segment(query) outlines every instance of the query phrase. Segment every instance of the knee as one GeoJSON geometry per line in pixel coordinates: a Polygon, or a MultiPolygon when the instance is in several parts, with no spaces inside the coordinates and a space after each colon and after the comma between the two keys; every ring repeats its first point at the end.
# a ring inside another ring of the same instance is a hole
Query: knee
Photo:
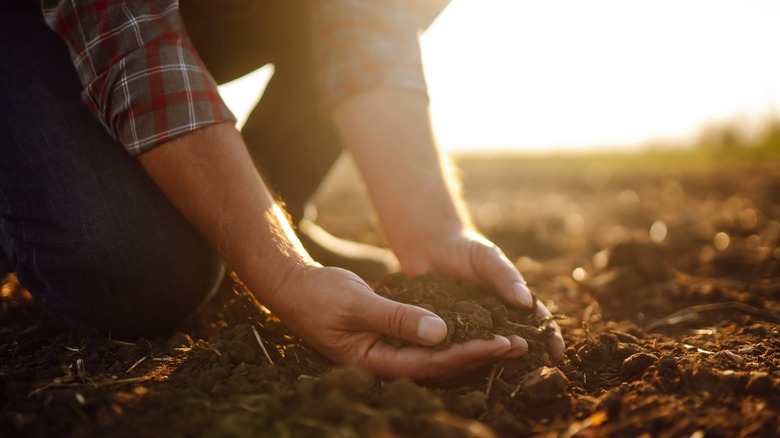
{"type": "Polygon", "coordinates": [[[121,338],[147,336],[167,331],[177,326],[198,307],[221,280],[224,273],[224,264],[218,255],[196,231],[182,219],[154,218],[133,223],[120,220],[107,220],[112,216],[99,212],[85,220],[84,216],[61,219],[54,230],[37,230],[38,241],[16,251],[15,269],[21,282],[36,298],[42,307],[56,318],[71,327],[91,326],[121,338]]]}

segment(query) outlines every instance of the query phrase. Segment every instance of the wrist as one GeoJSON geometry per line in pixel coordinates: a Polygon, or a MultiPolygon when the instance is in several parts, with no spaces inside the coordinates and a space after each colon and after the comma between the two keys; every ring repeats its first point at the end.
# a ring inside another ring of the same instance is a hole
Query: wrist
{"type": "Polygon", "coordinates": [[[249,287],[261,302],[271,308],[277,300],[277,296],[287,283],[290,277],[301,271],[321,266],[312,259],[299,240],[288,221],[284,212],[277,204],[264,213],[258,227],[260,236],[256,244],[239,246],[241,253],[235,254],[236,270],[249,287]]]}

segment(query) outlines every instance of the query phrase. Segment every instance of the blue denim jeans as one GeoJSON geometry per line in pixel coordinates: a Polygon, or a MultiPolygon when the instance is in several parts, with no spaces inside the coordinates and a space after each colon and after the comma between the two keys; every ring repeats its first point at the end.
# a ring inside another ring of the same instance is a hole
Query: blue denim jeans
{"type": "Polygon", "coordinates": [[[156,334],[173,328],[189,315],[220,282],[225,268],[219,256],[171,204],[135,159],[127,154],[79,100],[81,87],[64,43],[45,26],[39,10],[25,2],[13,1],[0,4],[0,248],[21,282],[45,310],[70,327],[91,326],[111,333],[115,338],[156,334]]]}

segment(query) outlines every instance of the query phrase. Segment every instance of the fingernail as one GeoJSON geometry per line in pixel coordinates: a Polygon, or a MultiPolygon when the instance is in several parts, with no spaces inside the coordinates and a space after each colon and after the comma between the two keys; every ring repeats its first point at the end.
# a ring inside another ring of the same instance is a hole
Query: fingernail
{"type": "Polygon", "coordinates": [[[420,319],[417,332],[418,338],[421,342],[432,345],[437,344],[446,338],[447,331],[447,327],[443,320],[437,317],[425,316],[420,319]]]}
{"type": "Polygon", "coordinates": [[[552,358],[554,362],[560,361],[564,355],[564,344],[562,340],[558,338],[554,338],[549,347],[552,358]]]}
{"type": "Polygon", "coordinates": [[[528,352],[529,347],[527,341],[521,337],[516,335],[512,335],[507,337],[511,343],[511,351],[508,356],[508,358],[515,358],[520,357],[524,355],[528,352]]]}
{"type": "Polygon", "coordinates": [[[529,347],[527,341],[523,338],[519,336],[515,335],[514,335],[507,337],[510,341],[512,350],[523,349],[527,351],[529,347]]]}
{"type": "Polygon", "coordinates": [[[492,353],[491,357],[500,357],[504,355],[509,352],[512,348],[511,341],[507,338],[503,336],[498,335],[494,335],[494,339],[501,339],[505,341],[504,345],[499,348],[492,353]]]}
{"type": "Polygon", "coordinates": [[[532,300],[531,293],[527,286],[521,281],[518,281],[513,284],[512,289],[515,296],[518,301],[522,305],[529,308],[532,306],[532,300]]]}

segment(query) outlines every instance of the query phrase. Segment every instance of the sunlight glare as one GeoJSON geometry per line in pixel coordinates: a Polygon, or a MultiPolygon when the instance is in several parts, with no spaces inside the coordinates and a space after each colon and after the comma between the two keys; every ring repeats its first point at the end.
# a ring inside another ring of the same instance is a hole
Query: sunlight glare
{"type": "Polygon", "coordinates": [[[705,121],[735,117],[762,118],[775,111],[780,101],[780,58],[774,55],[780,48],[780,28],[774,24],[780,13],[780,1],[724,1],[710,0],[625,2],[618,0],[582,1],[455,0],[422,37],[423,57],[429,86],[434,125],[444,149],[505,148],[537,149],[635,144],[651,140],[691,136],[705,121]]]}

